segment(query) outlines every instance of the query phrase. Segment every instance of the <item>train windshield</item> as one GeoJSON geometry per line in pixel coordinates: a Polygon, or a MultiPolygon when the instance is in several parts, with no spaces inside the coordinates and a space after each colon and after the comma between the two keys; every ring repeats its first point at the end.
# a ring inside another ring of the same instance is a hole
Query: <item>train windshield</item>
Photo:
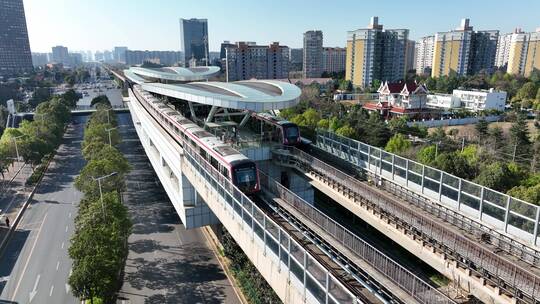
{"type": "Polygon", "coordinates": [[[233,171],[235,183],[238,188],[243,191],[250,191],[255,189],[257,184],[257,173],[255,164],[251,163],[247,163],[245,164],[240,164],[234,167],[233,171]]]}
{"type": "Polygon", "coordinates": [[[285,137],[289,143],[296,143],[298,140],[299,134],[299,130],[297,126],[295,125],[290,126],[284,127],[284,132],[285,137]]]}

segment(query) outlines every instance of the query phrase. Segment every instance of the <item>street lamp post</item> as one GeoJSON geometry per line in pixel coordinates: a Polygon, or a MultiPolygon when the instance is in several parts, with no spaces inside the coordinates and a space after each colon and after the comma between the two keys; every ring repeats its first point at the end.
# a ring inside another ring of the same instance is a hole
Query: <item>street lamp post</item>
{"type": "Polygon", "coordinates": [[[105,212],[104,207],[102,190],[101,185],[101,180],[106,178],[111,177],[117,174],[117,172],[112,172],[110,174],[95,178],[96,177],[92,177],[93,180],[98,182],[98,184],[100,195],[100,199],[102,207],[102,211],[104,219],[105,219],[105,212]]]}
{"type": "Polygon", "coordinates": [[[109,129],[105,128],[105,131],[108,132],[109,145],[112,146],[111,135],[111,131],[116,129],[116,127],[112,128],[109,129]]]}
{"type": "Polygon", "coordinates": [[[14,143],[16,152],[17,160],[18,162],[20,159],[17,143],[17,139],[21,138],[25,135],[19,135],[21,136],[13,137],[11,139],[14,143]]]}

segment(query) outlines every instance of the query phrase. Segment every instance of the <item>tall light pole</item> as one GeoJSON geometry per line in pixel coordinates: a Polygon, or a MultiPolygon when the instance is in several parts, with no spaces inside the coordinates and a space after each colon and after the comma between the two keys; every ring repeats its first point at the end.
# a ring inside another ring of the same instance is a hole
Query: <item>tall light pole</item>
{"type": "Polygon", "coordinates": [[[17,143],[17,139],[24,137],[24,135],[19,135],[21,136],[13,137],[11,139],[14,143],[16,152],[17,160],[18,162],[20,159],[17,143]]]}
{"type": "Polygon", "coordinates": [[[100,199],[102,207],[102,211],[104,219],[105,219],[105,211],[104,207],[102,190],[101,185],[101,180],[106,178],[111,177],[117,174],[117,172],[112,172],[110,174],[95,178],[96,177],[92,177],[93,180],[98,182],[98,184],[100,195],[100,199]]]}
{"type": "Polygon", "coordinates": [[[112,128],[109,129],[105,128],[105,131],[108,132],[109,145],[112,146],[111,135],[111,131],[116,129],[116,127],[112,128]]]}

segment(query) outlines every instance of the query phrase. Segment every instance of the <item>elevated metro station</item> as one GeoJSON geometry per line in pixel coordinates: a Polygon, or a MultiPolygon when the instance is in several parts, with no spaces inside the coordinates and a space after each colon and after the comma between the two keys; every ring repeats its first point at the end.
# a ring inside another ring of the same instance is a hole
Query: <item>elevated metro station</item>
{"type": "Polygon", "coordinates": [[[482,187],[476,194],[471,192],[472,183],[456,179],[457,186],[444,184],[454,178],[445,173],[434,176],[433,169],[426,166],[415,167],[414,163],[396,156],[355,141],[321,133],[309,154],[300,151],[304,144],[297,125],[278,118],[279,110],[298,104],[301,90],[290,83],[273,80],[253,80],[225,83],[208,80],[220,71],[213,67],[148,69],[135,67],[114,75],[127,83],[130,101],[128,105],[140,140],[163,186],[187,229],[222,223],[283,301],[287,303],[467,303],[472,296],[486,303],[537,303],[540,299],[540,252],[537,247],[539,207],[523,215],[512,208],[513,199],[503,195],[500,211],[492,212],[494,191],[482,187]],[[354,215],[449,279],[452,284],[442,287],[427,281],[412,268],[378,250],[336,220],[318,210],[315,204],[315,188],[354,215]],[[499,225],[492,213],[504,223],[499,225]],[[530,223],[521,227],[514,223],[530,223]]]}

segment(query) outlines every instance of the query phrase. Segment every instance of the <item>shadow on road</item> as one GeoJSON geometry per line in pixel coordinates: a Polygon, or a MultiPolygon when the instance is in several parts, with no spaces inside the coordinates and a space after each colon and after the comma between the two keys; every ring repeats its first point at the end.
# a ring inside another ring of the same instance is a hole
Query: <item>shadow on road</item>
{"type": "MultiPolygon", "coordinates": [[[[0,258],[0,278],[6,278],[11,275],[12,270],[16,263],[23,247],[30,234],[30,230],[17,230],[12,233],[11,239],[7,247],[0,258]]],[[[0,295],[7,284],[7,280],[2,280],[0,283],[0,295]]],[[[7,228],[3,227],[2,226],[0,234],[3,238],[4,233],[7,228]]],[[[10,301],[2,302],[0,300],[0,303],[16,303],[14,302],[8,302],[10,301]]]]}

